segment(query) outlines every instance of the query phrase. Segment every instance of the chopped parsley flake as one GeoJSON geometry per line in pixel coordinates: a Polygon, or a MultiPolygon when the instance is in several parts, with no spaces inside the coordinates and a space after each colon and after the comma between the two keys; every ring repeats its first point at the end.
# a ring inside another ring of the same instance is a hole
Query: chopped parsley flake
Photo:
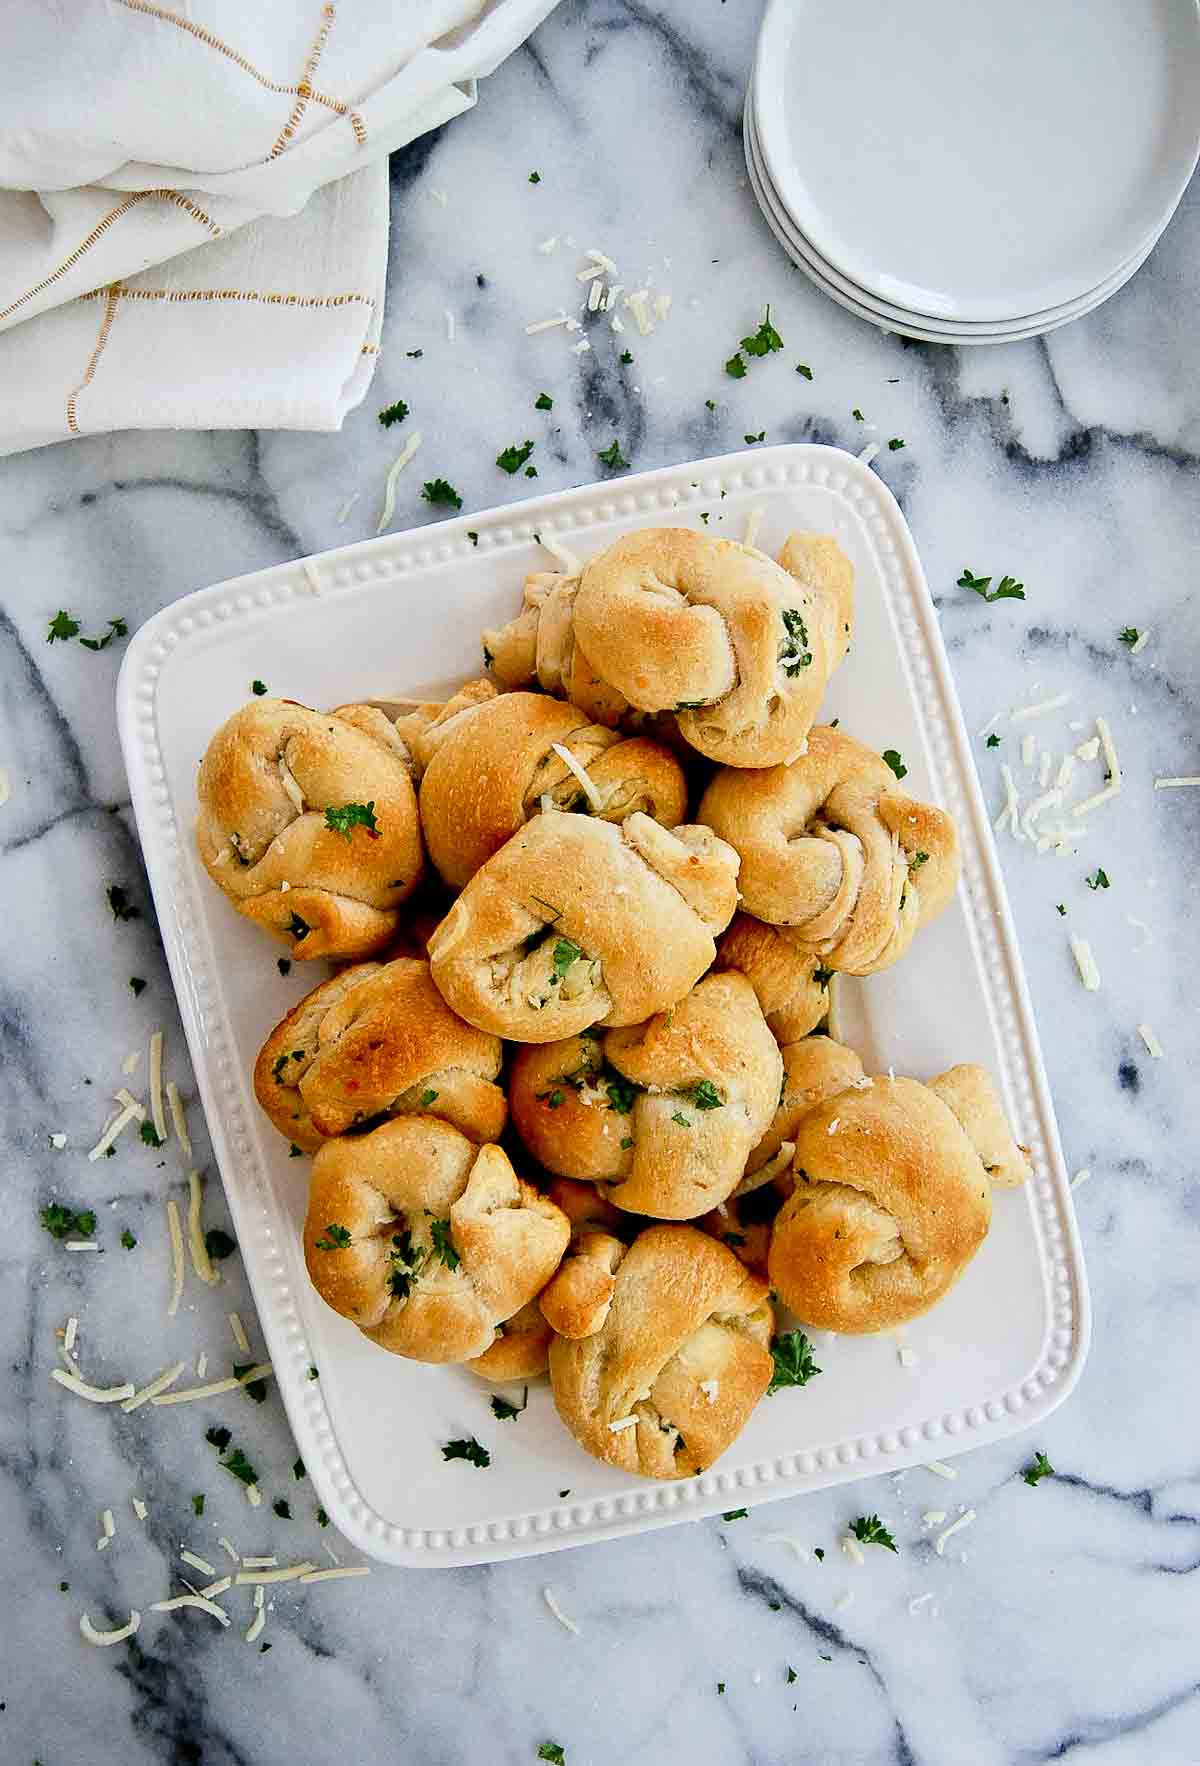
{"type": "Polygon", "coordinates": [[[998,734],[994,733],[989,734],[986,740],[986,746],[989,748],[997,748],[1000,744],[1002,739],[998,734]]]}
{"type": "MultiPolygon", "coordinates": [[[[254,1380],[245,1385],[243,1389],[248,1397],[260,1404],[265,1401],[267,1394],[266,1381],[254,1380]]],[[[251,1370],[253,1363],[240,1364],[234,1364],[232,1371],[235,1378],[241,1379],[251,1370]]]]}
{"type": "Polygon", "coordinates": [[[57,1203],[52,1203],[41,1209],[40,1214],[41,1225],[56,1239],[64,1239],[69,1233],[76,1232],[85,1237],[91,1237],[96,1228],[96,1215],[92,1210],[78,1211],[57,1203]]]}
{"type": "Polygon", "coordinates": [[[722,1519],[727,1522],[731,1522],[739,1519],[748,1517],[748,1509],[742,1508],[726,1511],[722,1514],[722,1519]]]}
{"type": "Polygon", "coordinates": [[[890,749],[883,751],[882,758],[894,774],[898,781],[906,776],[908,769],[904,764],[898,750],[890,749]]]}
{"type": "Polygon", "coordinates": [[[222,1261],[228,1258],[237,1248],[235,1240],[220,1228],[210,1228],[205,1232],[204,1241],[209,1258],[213,1261],[222,1261]]]}
{"type": "Polygon", "coordinates": [[[552,1766],[566,1766],[566,1754],[564,1748],[558,1743],[551,1741],[544,1741],[539,1745],[537,1757],[540,1761],[550,1762],[552,1766]]]}
{"type": "Polygon", "coordinates": [[[850,1533],[862,1544],[875,1544],[896,1553],[897,1549],[893,1536],[884,1526],[877,1515],[857,1517],[850,1525],[850,1533]]]}
{"type": "Polygon", "coordinates": [[[613,470],[627,469],[631,463],[624,457],[619,440],[615,437],[609,447],[603,450],[598,450],[597,456],[601,462],[613,470]]]}
{"type": "Polygon", "coordinates": [[[1056,905],[1056,910],[1060,916],[1066,917],[1067,911],[1066,904],[1060,903],[1056,905]]]}
{"type": "Polygon", "coordinates": [[[768,304],[763,321],[755,333],[740,340],[741,348],[750,357],[764,357],[769,353],[782,350],[784,346],[782,338],[770,321],[770,308],[768,304]]]}
{"type": "Polygon", "coordinates": [[[308,923],[298,914],[293,912],[286,929],[289,935],[298,942],[307,936],[311,929],[308,923]]]}
{"type": "Polygon", "coordinates": [[[725,362],[725,372],[731,377],[737,379],[744,378],[747,371],[745,362],[740,354],[736,353],[725,362]]]}
{"type": "Polygon", "coordinates": [[[441,1260],[446,1267],[452,1271],[459,1267],[460,1257],[452,1242],[451,1231],[451,1221],[447,1218],[433,1218],[430,1224],[430,1230],[432,1245],[432,1254],[441,1260]]]}
{"type": "Polygon", "coordinates": [[[398,400],[378,412],[378,420],[383,427],[388,428],[403,421],[409,413],[409,408],[406,402],[402,400],[398,400]]]}
{"type": "Polygon", "coordinates": [[[369,835],[374,838],[379,837],[379,830],[375,814],[375,801],[371,800],[365,804],[352,802],[337,806],[328,806],[325,811],[325,827],[330,831],[340,834],[348,841],[352,840],[354,827],[360,825],[367,829],[369,835]]]}
{"type": "Polygon", "coordinates": [[[711,1081],[705,1079],[697,1083],[688,1094],[699,1110],[706,1111],[722,1107],[724,1102],[719,1090],[711,1081]]]}
{"type": "Polygon", "coordinates": [[[828,987],[836,971],[817,964],[812,973],[812,980],[818,986],[823,988],[828,987]]]}
{"type": "Polygon", "coordinates": [[[930,855],[927,852],[919,851],[908,860],[908,868],[910,875],[917,870],[928,861],[930,855]]]}
{"type": "Polygon", "coordinates": [[[748,433],[744,434],[744,443],[748,446],[765,440],[765,429],[756,434],[748,433]]]}
{"type": "Polygon", "coordinates": [[[139,996],[144,990],[147,984],[144,978],[132,975],[129,979],[129,985],[135,996],[139,996]]]}
{"type": "Polygon", "coordinates": [[[792,679],[812,663],[807,627],[799,609],[784,608],[781,615],[786,635],[779,652],[779,659],[787,676],[792,679]]]}
{"type": "Polygon", "coordinates": [[[445,506],[457,509],[462,508],[462,499],[453,486],[443,478],[439,478],[426,482],[422,486],[421,497],[432,506],[445,506]]]}
{"type": "Polygon", "coordinates": [[[318,1507],[316,1511],[316,1519],[319,1526],[323,1528],[329,1526],[329,1516],[323,1507],[318,1507]]]}
{"type": "Polygon", "coordinates": [[[265,696],[268,690],[264,682],[256,678],[251,683],[251,691],[254,696],[265,696]]]}
{"type": "Polygon", "coordinates": [[[441,1450],[444,1461],[464,1460],[480,1469],[486,1469],[490,1464],[490,1453],[473,1437],[451,1440],[442,1446],[441,1450]]]}
{"type": "Polygon", "coordinates": [[[67,641],[79,634],[80,622],[60,608],[49,623],[46,642],[51,643],[58,641],[67,641]]]}
{"type": "Polygon", "coordinates": [[[426,1108],[439,1098],[439,1092],[433,1088],[428,1088],[422,1092],[419,1102],[421,1108],[426,1108]]]}
{"type": "Polygon", "coordinates": [[[865,421],[862,411],[858,408],[854,408],[852,411],[852,416],[854,420],[861,423],[865,421]]]}
{"type": "Polygon", "coordinates": [[[1098,868],[1094,875],[1085,877],[1085,881],[1089,889],[1094,892],[1100,889],[1107,890],[1110,886],[1110,881],[1107,874],[1103,868],[1098,868]]]}
{"type": "Polygon", "coordinates": [[[680,1111],[676,1111],[672,1114],[671,1121],[684,1128],[690,1129],[693,1125],[692,1121],[680,1111]]]}
{"type": "Polygon", "coordinates": [[[528,182],[535,185],[541,183],[541,178],[540,173],[535,170],[530,173],[528,178],[528,182]]]}
{"type": "MultiPolygon", "coordinates": [[[[621,1150],[627,1150],[632,1149],[634,1145],[633,1137],[627,1136],[622,1138],[620,1145],[621,1150]]],[[[610,1104],[610,1108],[614,1107],[610,1104]]]]}
{"type": "Polygon", "coordinates": [[[626,348],[621,354],[618,361],[623,365],[631,365],[634,360],[632,353],[626,348]]]}
{"type": "Polygon", "coordinates": [[[192,1494],[191,1502],[194,1515],[198,1517],[203,1516],[205,1507],[205,1495],[201,1493],[192,1494]]]}
{"type": "Polygon", "coordinates": [[[123,618],[109,619],[108,625],[109,629],[102,638],[83,638],[79,640],[82,646],[93,652],[104,650],[114,638],[128,636],[128,626],[123,618]]]}
{"type": "Polygon", "coordinates": [[[302,1458],[298,1457],[294,1462],[292,1467],[293,1477],[295,1481],[300,1481],[304,1479],[306,1475],[306,1470],[302,1458]]]}
{"type": "Polygon", "coordinates": [[[534,402],[534,408],[539,410],[550,411],[553,407],[553,400],[551,396],[542,391],[534,402]]]}
{"type": "Polygon", "coordinates": [[[326,1229],[326,1237],[317,1239],[314,1243],[316,1248],[328,1252],[348,1248],[352,1242],[352,1236],[349,1230],[339,1223],[328,1223],[326,1229]]]}
{"type": "Polygon", "coordinates": [[[811,368],[806,364],[797,364],[795,371],[808,381],[812,381],[813,375],[811,368]]]}
{"type": "Polygon", "coordinates": [[[405,352],[406,356],[411,359],[421,359],[423,356],[423,348],[419,348],[405,352]]]}
{"type": "Polygon", "coordinates": [[[957,581],[957,586],[972,590],[989,603],[1003,599],[1025,599],[1024,585],[1007,575],[1003,576],[995,589],[991,589],[992,576],[974,576],[969,568],[964,567],[963,573],[957,581]]]}
{"type": "Polygon", "coordinates": [[[1046,1455],[1039,1450],[1035,1454],[1034,1460],[1022,1470],[1022,1478],[1030,1487],[1035,1487],[1043,1477],[1054,1476],[1055,1472],[1046,1455]]]}
{"type": "Polygon", "coordinates": [[[277,1517],[286,1520],[290,1520],[292,1516],[289,1502],[283,1498],[279,1498],[273,1504],[273,1511],[277,1517]]]}
{"type": "Polygon", "coordinates": [[[234,1477],[247,1486],[256,1485],[258,1481],[257,1473],[240,1448],[234,1448],[228,1459],[222,1459],[220,1463],[234,1477]]]}
{"type": "Polygon", "coordinates": [[[552,959],[553,973],[555,980],[562,980],[576,961],[583,956],[582,948],[567,939],[561,938],[556,941],[552,959]]]}
{"type": "Polygon", "coordinates": [[[803,1386],[813,1377],[822,1372],[813,1359],[811,1346],[805,1333],[799,1329],[778,1336],[772,1345],[774,1372],[768,1390],[769,1395],[786,1387],[803,1386]]]}
{"type": "Polygon", "coordinates": [[[622,1115],[628,1115],[632,1109],[638,1093],[641,1089],[636,1083],[619,1074],[612,1074],[605,1077],[605,1083],[609,1098],[608,1109],[622,1115]]]}
{"type": "Polygon", "coordinates": [[[140,1125],[140,1137],[143,1143],[152,1148],[159,1148],[165,1144],[164,1139],[159,1136],[152,1121],[148,1119],[142,1121],[140,1125]]]}
{"type": "Polygon", "coordinates": [[[789,1664],[786,1669],[786,1684],[792,1684],[798,1679],[795,1671],[789,1664]]]}
{"type": "Polygon", "coordinates": [[[303,1156],[301,1148],[295,1143],[289,1143],[289,1158],[295,1158],[303,1156]]]}
{"type": "MultiPolygon", "coordinates": [[[[478,547],[479,533],[475,530],[468,530],[467,537],[474,547],[478,547]]],[[[485,648],[485,660],[487,656],[486,646],[485,648]]]]}
{"type": "Polygon", "coordinates": [[[560,1108],[565,1100],[565,1093],[560,1089],[556,1089],[545,1095],[548,1107],[552,1110],[560,1108]]]}
{"type": "Polygon", "coordinates": [[[888,445],[889,451],[899,451],[905,447],[905,443],[903,439],[897,437],[889,438],[888,445]]]}
{"type": "Polygon", "coordinates": [[[521,1414],[527,1406],[528,1400],[528,1386],[524,1386],[523,1397],[520,1405],[515,1405],[500,1396],[492,1396],[490,1401],[493,1414],[498,1420],[512,1420],[521,1414]]]}
{"type": "Polygon", "coordinates": [[[140,910],[129,904],[127,892],[122,885],[109,885],[105,891],[109,906],[115,920],[125,922],[140,918],[140,910]]]}
{"type": "Polygon", "coordinates": [[[1139,629],[1130,626],[1121,629],[1118,635],[1121,642],[1126,645],[1131,646],[1137,643],[1140,636],[1139,629]]]}
{"type": "Polygon", "coordinates": [[[512,476],[526,463],[532,453],[534,445],[532,440],[527,439],[521,446],[515,444],[504,448],[496,458],[496,465],[512,476]]]}
{"type": "Polygon", "coordinates": [[[124,1228],[120,1235],[120,1242],[123,1247],[128,1250],[135,1248],[138,1242],[137,1239],[130,1229],[124,1228]]]}
{"type": "Polygon", "coordinates": [[[411,1231],[407,1230],[393,1236],[393,1249],[389,1255],[391,1266],[389,1277],[390,1292],[395,1299],[407,1299],[425,1260],[425,1248],[413,1244],[411,1231]]]}
{"type": "Polygon", "coordinates": [[[231,1440],[231,1431],[224,1427],[213,1427],[206,1431],[205,1440],[216,1449],[218,1453],[223,1453],[229,1445],[231,1440]]]}

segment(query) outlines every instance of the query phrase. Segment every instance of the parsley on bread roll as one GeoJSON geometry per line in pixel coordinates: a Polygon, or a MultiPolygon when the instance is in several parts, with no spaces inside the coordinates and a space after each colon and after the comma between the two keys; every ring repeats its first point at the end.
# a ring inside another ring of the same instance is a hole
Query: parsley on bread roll
{"type": "Polygon", "coordinates": [[[736,854],[705,827],[685,825],[669,831],[638,811],[616,826],[590,817],[550,812],[530,820],[472,877],[428,943],[434,981],[451,1007],[468,1022],[505,1038],[532,1043],[552,1042],[602,1021],[609,1025],[636,1024],[683,997],[711,965],[715,952],[713,934],[726,926],[736,904],[736,854]]]}
{"type": "Polygon", "coordinates": [[[953,1287],[985,1239],[991,1219],[991,1175],[984,1162],[988,1158],[1004,1182],[1019,1181],[1027,1166],[1008,1129],[988,1076],[982,1068],[957,1068],[927,1086],[908,1078],[875,1077],[868,1085],[838,1093],[807,1113],[795,1129],[794,1190],[776,1217],[768,1259],[769,1278],[780,1299],[804,1324],[851,1334],[888,1330],[926,1312],[953,1287]]]}
{"type": "Polygon", "coordinates": [[[746,978],[733,972],[705,977],[682,1000],[643,1024],[520,1049],[513,1066],[509,1093],[514,1125],[536,1159],[554,1173],[601,1182],[608,1199],[620,1209],[659,1219],[693,1219],[724,1200],[741,1180],[748,1156],[772,1120],[780,1094],[784,1063],[746,978]]]}
{"type": "Polygon", "coordinates": [[[325,714],[289,701],[262,696],[240,709],[216,732],[202,760],[198,785],[197,847],[207,872],[242,914],[289,945],[294,958],[354,958],[372,955],[386,944],[400,925],[399,908],[422,880],[423,856],[416,797],[404,747],[384,713],[368,706],[346,706],[325,714]]]}
{"type": "Polygon", "coordinates": [[[499,1328],[535,1298],[559,1264],[570,1235],[566,1215],[514,1172],[505,1153],[496,1145],[478,1147],[450,1125],[427,1117],[400,1117],[360,1136],[345,1136],[326,1142],[314,1157],[304,1241],[306,1266],[321,1297],[383,1348],[408,1358],[433,1362],[459,1362],[478,1359],[498,1343],[499,1328]]]}
{"type": "Polygon", "coordinates": [[[681,1479],[704,1471],[731,1445],[771,1381],[773,1315],[766,1282],[745,1269],[727,1249],[693,1227],[673,1224],[647,1227],[627,1250],[619,1240],[596,1234],[612,1283],[608,1298],[580,1311],[579,1327],[588,1326],[587,1334],[570,1337],[556,1332],[549,1351],[551,1385],[558,1414],[584,1450],[612,1466],[661,1479],[681,1479]]]}
{"type": "Polygon", "coordinates": [[[674,712],[684,739],[709,758],[735,767],[764,767],[792,758],[802,749],[830,676],[846,654],[852,622],[853,568],[834,540],[804,533],[790,536],[778,565],[754,548],[684,528],[646,528],[623,536],[571,576],[532,579],[526,586],[526,606],[516,622],[483,638],[499,678],[511,687],[537,680],[547,691],[561,694],[600,722],[616,722],[629,706],[646,713],[674,712]]]}
{"type": "Polygon", "coordinates": [[[503,1061],[500,1039],[466,1023],[450,1009],[433,983],[427,961],[400,957],[388,964],[355,964],[318,986],[292,1009],[265,1041],[254,1068],[254,1090],[260,1105],[282,1135],[309,1153],[325,1140],[381,1116],[419,1114],[445,1119],[479,1144],[500,1139],[508,1114],[504,1091],[496,1082],[503,1061]]]}
{"type": "Polygon", "coordinates": [[[419,793],[420,814],[429,856],[446,884],[459,889],[527,821],[545,807],[583,812],[614,823],[639,810],[670,828],[685,819],[688,790],[682,767],[668,749],[643,737],[623,738],[562,701],[540,694],[516,692],[501,696],[490,694],[431,727],[420,747],[426,758],[419,793]]]}
{"type": "Polygon", "coordinates": [[[961,866],[955,823],[944,811],[907,796],[889,765],[862,744],[830,725],[812,729],[805,754],[791,763],[754,772],[726,768],[717,774],[704,794],[697,816],[738,850],[742,863],[739,878],[743,910],[760,920],[789,928],[797,944],[830,969],[861,975],[887,968],[905,954],[917,930],[941,913],[953,895],[961,866]]]}

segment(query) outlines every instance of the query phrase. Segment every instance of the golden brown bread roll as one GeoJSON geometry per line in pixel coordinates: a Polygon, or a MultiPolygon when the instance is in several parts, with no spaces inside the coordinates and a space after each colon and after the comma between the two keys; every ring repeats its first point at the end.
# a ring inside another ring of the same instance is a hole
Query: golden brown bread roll
{"type": "Polygon", "coordinates": [[[196,841],[205,869],[240,912],[290,945],[296,959],[367,957],[382,948],[397,930],[400,906],[422,880],[423,860],[416,797],[403,746],[384,714],[369,706],[349,706],[324,714],[287,700],[262,697],[237,711],[214,736],[200,765],[196,841]]]}
{"type": "Polygon", "coordinates": [[[771,1121],[780,1095],[783,1063],[747,979],[738,973],[704,977],[681,1001],[644,1024],[518,1050],[509,1085],[514,1125],[538,1162],[557,1174],[601,1182],[608,1199],[620,1209],[658,1219],[693,1219],[724,1200],[741,1180],[748,1155],[771,1121]]]}
{"type": "Polygon", "coordinates": [[[501,1040],[466,1023],[450,1009],[433,983],[427,961],[401,957],[387,964],[356,964],[321,984],[295,1006],[268,1037],[253,1070],[255,1095],[267,1115],[288,1140],[311,1153],[326,1139],[385,1115],[429,1115],[448,1121],[479,1145],[500,1138],[508,1111],[503,1088],[495,1082],[502,1064],[501,1040]]]}
{"type": "Polygon", "coordinates": [[[857,1052],[825,1035],[811,1035],[781,1047],[783,1078],[772,1122],[747,1159],[745,1176],[738,1188],[744,1191],[776,1175],[772,1167],[778,1162],[782,1150],[794,1141],[795,1132],[802,1118],[820,1103],[854,1085],[865,1073],[857,1052]]]}
{"type": "Polygon", "coordinates": [[[904,795],[890,767],[875,753],[837,729],[818,725],[810,734],[807,753],[790,764],[756,772],[722,769],[706,790],[697,815],[737,849],[742,859],[739,881],[744,909],[760,920],[789,927],[797,946],[814,954],[825,967],[861,976],[890,966],[905,953],[916,931],[940,913],[954,894],[961,864],[954,821],[945,812],[904,795]]]}
{"type": "Polygon", "coordinates": [[[929,1088],[948,1105],[960,1122],[976,1150],[993,1186],[1014,1187],[1024,1182],[1031,1170],[1028,1150],[1015,1141],[991,1076],[985,1068],[974,1064],[960,1064],[926,1082],[929,1088]]]}
{"type": "Polygon", "coordinates": [[[736,856],[705,828],[684,826],[668,831],[640,812],[616,826],[587,817],[552,812],[537,816],[518,831],[471,879],[429,942],[433,979],[454,1011],[471,1023],[510,1039],[533,1043],[552,1042],[601,1021],[613,1026],[638,1023],[684,996],[710,965],[715,953],[713,936],[731,917],[736,900],[736,856]]]}
{"type": "Polygon", "coordinates": [[[774,1370],[770,1347],[773,1324],[766,1283],[743,1268],[728,1250],[691,1226],[661,1225],[645,1229],[628,1249],[612,1238],[604,1248],[613,1265],[611,1298],[583,1315],[581,1322],[596,1327],[583,1337],[554,1336],[548,1357],[553,1395],[559,1416],[584,1449],[609,1465],[661,1479],[684,1478],[705,1470],[731,1445],[769,1384],[774,1370]]]}
{"type": "Polygon", "coordinates": [[[779,565],[753,548],[683,528],[650,528],[625,535],[583,567],[579,576],[533,579],[526,587],[524,611],[509,628],[485,634],[485,647],[501,680],[513,687],[536,679],[548,692],[561,693],[599,722],[616,722],[628,705],[647,713],[676,712],[681,733],[700,753],[729,765],[761,768],[800,754],[828,680],[846,652],[852,620],[853,569],[833,539],[800,534],[790,537],[779,565]]]}
{"type": "MultiPolygon", "coordinates": [[[[767,1266],[773,1289],[803,1323],[849,1333],[884,1331],[926,1312],[954,1285],[986,1236],[991,1219],[991,1187],[980,1154],[952,1108],[934,1090],[911,1079],[884,1076],[831,1097],[806,1114],[795,1129],[794,1190],[777,1215],[767,1266]]],[[[980,1085],[991,1085],[982,1069],[974,1069],[970,1103],[978,1121],[980,1085]]]]}
{"type": "Polygon", "coordinates": [[[509,1320],[498,1325],[496,1341],[482,1355],[468,1360],[464,1365],[472,1372],[490,1383],[501,1384],[531,1380],[547,1371],[549,1346],[553,1333],[536,1299],[529,1301],[509,1320]]]}
{"type": "Polygon", "coordinates": [[[568,1241],[569,1225],[561,1211],[515,1174],[504,1152],[495,1145],[478,1147],[450,1125],[433,1119],[400,1117],[366,1134],[327,1141],[314,1157],[304,1242],[306,1265],[315,1287],[328,1304],[386,1350],[417,1360],[443,1362],[475,1361],[496,1345],[499,1329],[535,1297],[558,1265],[568,1241]]]}
{"type": "Polygon", "coordinates": [[[829,1013],[832,971],[823,967],[820,957],[794,942],[786,929],[768,925],[739,912],[719,939],[714,967],[719,971],[733,969],[742,972],[750,980],[768,1024],[781,1045],[806,1037],[829,1013]]]}
{"type": "Polygon", "coordinates": [[[523,824],[551,802],[556,809],[579,810],[614,823],[639,810],[671,828],[685,819],[688,788],[681,765],[667,749],[643,737],[623,739],[562,701],[540,694],[517,692],[478,700],[435,727],[420,746],[426,761],[418,801],[429,856],[445,881],[458,890],[523,824]]]}

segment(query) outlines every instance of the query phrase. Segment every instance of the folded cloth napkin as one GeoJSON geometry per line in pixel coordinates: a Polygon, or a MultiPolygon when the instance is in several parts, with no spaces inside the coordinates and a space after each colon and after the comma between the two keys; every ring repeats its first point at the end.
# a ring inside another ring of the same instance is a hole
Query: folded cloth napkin
{"type": "Polygon", "coordinates": [[[335,428],[366,393],[379,343],[387,252],[389,152],[474,105],[477,86],[551,11],[557,0],[255,0],[176,0],[175,8],[148,0],[7,0],[0,37],[0,454],[117,428],[335,428]]]}

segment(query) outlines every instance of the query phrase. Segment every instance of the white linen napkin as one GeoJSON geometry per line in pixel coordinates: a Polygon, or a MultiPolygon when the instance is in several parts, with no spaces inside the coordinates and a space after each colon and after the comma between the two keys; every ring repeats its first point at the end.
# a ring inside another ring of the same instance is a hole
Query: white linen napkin
{"type": "Polygon", "coordinates": [[[387,252],[387,154],[474,104],[477,84],[551,11],[557,0],[262,0],[174,0],[8,0],[0,30],[0,454],[117,428],[336,428],[367,390],[379,345],[387,252]]]}

